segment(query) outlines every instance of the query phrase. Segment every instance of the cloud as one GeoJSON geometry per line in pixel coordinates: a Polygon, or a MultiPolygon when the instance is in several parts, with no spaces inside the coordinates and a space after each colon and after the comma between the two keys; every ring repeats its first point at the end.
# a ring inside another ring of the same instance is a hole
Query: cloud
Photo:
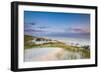
{"type": "Polygon", "coordinates": [[[41,32],[45,32],[41,30],[30,29],[26,29],[23,31],[28,32],[34,32],[32,33],[41,32]]]}
{"type": "Polygon", "coordinates": [[[70,31],[68,32],[79,33],[90,33],[90,28],[86,27],[85,28],[81,27],[75,27],[67,29],[70,31]]]}
{"type": "Polygon", "coordinates": [[[30,23],[25,23],[23,24],[30,25],[36,25],[36,23],[32,22],[28,22],[30,23]]]}
{"type": "Polygon", "coordinates": [[[37,28],[43,29],[47,28],[49,28],[45,26],[41,26],[37,28]]]}
{"type": "Polygon", "coordinates": [[[29,35],[37,34],[41,34],[46,33],[46,31],[37,29],[25,29],[24,32],[24,34],[29,35]]]}

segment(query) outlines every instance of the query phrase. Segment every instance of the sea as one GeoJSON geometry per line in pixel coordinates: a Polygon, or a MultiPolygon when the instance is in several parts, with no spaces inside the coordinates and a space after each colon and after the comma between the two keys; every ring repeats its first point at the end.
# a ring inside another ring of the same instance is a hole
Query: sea
{"type": "Polygon", "coordinates": [[[53,34],[33,34],[32,36],[42,37],[45,38],[49,39],[56,40],[63,42],[70,45],[76,45],[83,46],[90,45],[90,34],[86,33],[88,34],[84,33],[77,34],[75,33],[63,34],[57,33],[59,34],[55,34],[51,33],[53,34]]]}

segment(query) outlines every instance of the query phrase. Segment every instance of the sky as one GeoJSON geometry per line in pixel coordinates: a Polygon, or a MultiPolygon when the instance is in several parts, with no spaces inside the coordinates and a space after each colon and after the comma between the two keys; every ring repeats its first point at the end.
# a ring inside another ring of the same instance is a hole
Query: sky
{"type": "Polygon", "coordinates": [[[24,28],[25,34],[34,35],[38,35],[40,34],[47,35],[60,34],[58,35],[63,34],[90,34],[90,14],[86,14],[72,13],[66,13],[50,12],[44,12],[28,11],[24,11],[24,28]]]}

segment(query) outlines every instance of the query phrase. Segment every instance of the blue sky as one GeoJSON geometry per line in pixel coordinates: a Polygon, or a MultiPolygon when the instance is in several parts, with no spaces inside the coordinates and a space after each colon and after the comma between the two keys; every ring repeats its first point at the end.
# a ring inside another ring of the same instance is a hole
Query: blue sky
{"type": "Polygon", "coordinates": [[[58,34],[63,33],[65,34],[69,33],[82,34],[86,34],[90,33],[90,15],[88,14],[70,13],[66,13],[50,12],[40,12],[28,11],[24,11],[24,22],[25,28],[24,26],[25,34],[28,34],[29,32],[30,35],[35,34],[49,34],[60,33],[58,34]]]}

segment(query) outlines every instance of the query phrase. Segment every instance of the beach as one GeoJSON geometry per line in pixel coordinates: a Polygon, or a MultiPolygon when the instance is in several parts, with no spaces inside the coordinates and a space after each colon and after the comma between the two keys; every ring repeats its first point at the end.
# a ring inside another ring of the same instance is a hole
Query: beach
{"type": "Polygon", "coordinates": [[[72,38],[74,39],[70,38],[71,39],[66,38],[62,38],[48,37],[41,37],[31,36],[25,35],[24,48],[25,48],[24,51],[24,60],[25,62],[36,61],[43,61],[58,60],[69,60],[82,59],[86,59],[90,58],[90,47],[88,46],[89,44],[88,40],[82,39],[77,38],[79,39],[72,38]],[[87,41],[88,43],[85,42],[87,41]]]}
{"type": "Polygon", "coordinates": [[[63,50],[65,49],[59,48],[50,47],[48,48],[36,48],[26,49],[24,53],[25,53],[24,57],[25,59],[24,60],[25,62],[34,61],[44,61],[57,60],[65,60],[63,59],[67,60],[74,59],[79,59],[83,57],[78,53],[67,51],[63,50]]]}

